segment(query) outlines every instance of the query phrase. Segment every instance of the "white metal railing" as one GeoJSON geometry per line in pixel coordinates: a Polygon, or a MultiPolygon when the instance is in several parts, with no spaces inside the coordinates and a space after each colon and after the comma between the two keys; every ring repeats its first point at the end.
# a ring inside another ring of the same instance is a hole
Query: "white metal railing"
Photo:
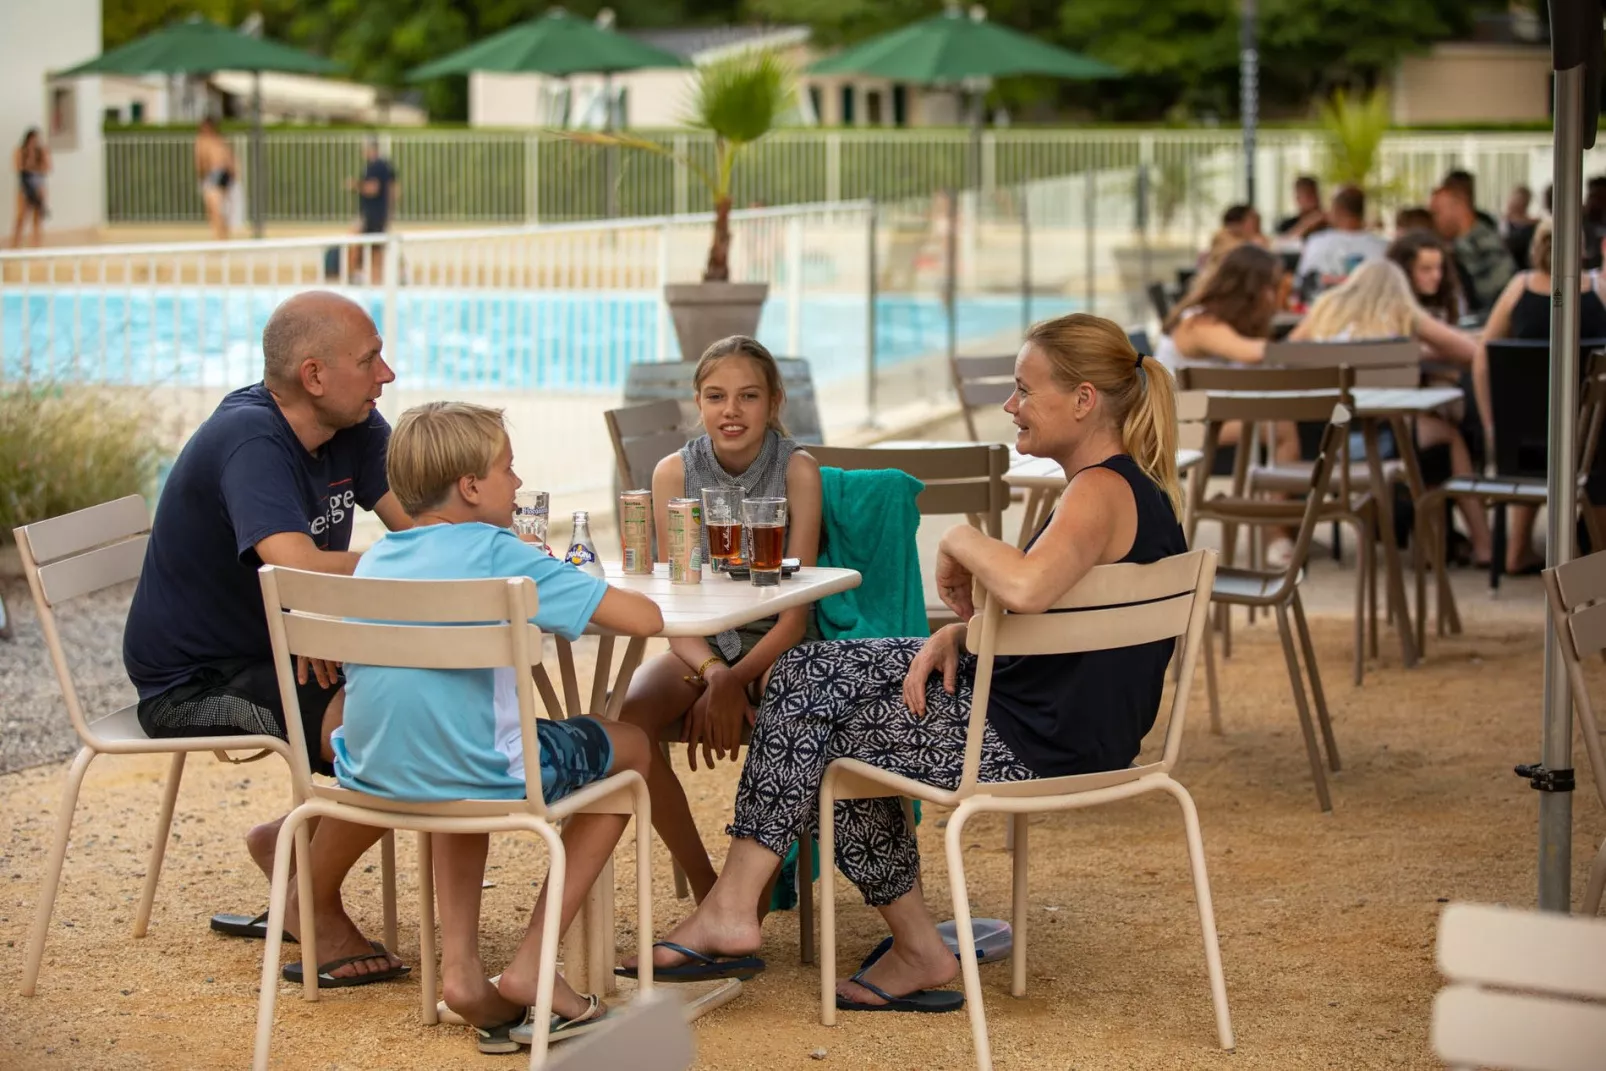
{"type": "MultiPolygon", "coordinates": [[[[616,149],[611,172],[606,151],[544,131],[422,131],[380,135],[402,183],[397,216],[402,223],[554,221],[618,216],[639,217],[685,213],[704,205],[697,182],[671,160],[616,149]]],[[[980,140],[980,182],[983,192],[1084,175],[1148,172],[1153,209],[1160,217],[1208,221],[1243,194],[1241,143],[1237,131],[1005,129],[985,131],[980,140]]],[[[956,128],[873,131],[782,130],[754,147],[737,174],[736,203],[743,206],[821,203],[870,198],[885,202],[968,185],[972,147],[970,132],[956,128]]],[[[1400,133],[1385,138],[1381,168],[1403,199],[1422,200],[1446,170],[1460,166],[1480,176],[1481,207],[1496,211],[1510,186],[1520,182],[1539,190],[1549,181],[1550,137],[1544,133],[1400,133]]],[[[344,181],[362,169],[362,132],[295,132],[268,133],[263,211],[268,221],[342,221],[355,218],[355,202],[344,181]]],[[[192,139],[184,134],[117,132],[106,136],[107,218],[110,222],[200,221],[204,216],[193,170],[192,139]]],[[[1319,132],[1263,131],[1258,144],[1259,206],[1267,217],[1287,213],[1293,176],[1322,170],[1323,150],[1319,132]]],[[[711,160],[711,140],[698,132],[646,132],[680,153],[711,160]]],[[[242,176],[250,177],[249,138],[233,138],[242,176]]],[[[1585,167],[1606,167],[1606,146],[1592,151],[1585,167]]]]}

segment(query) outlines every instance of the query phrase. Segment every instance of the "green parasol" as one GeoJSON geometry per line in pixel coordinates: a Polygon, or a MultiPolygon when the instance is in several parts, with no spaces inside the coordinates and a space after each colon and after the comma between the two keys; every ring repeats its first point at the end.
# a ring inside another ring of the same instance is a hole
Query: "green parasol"
{"type": "Polygon", "coordinates": [[[568,14],[562,8],[554,8],[542,16],[525,22],[408,72],[408,80],[415,82],[478,71],[509,73],[537,73],[560,77],[581,73],[613,73],[649,68],[676,68],[690,65],[682,57],[568,14]]]}

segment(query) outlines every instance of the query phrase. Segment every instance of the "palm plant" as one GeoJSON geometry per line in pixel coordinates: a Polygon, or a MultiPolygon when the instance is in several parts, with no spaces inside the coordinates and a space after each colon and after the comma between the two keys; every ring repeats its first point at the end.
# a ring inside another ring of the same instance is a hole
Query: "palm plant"
{"type": "Polygon", "coordinates": [[[724,282],[729,280],[730,214],[732,203],[732,180],[735,164],[745,149],[775,129],[795,102],[795,79],[790,67],[772,52],[747,52],[718,60],[697,69],[693,102],[684,120],[690,128],[709,131],[714,137],[714,159],[712,171],[687,154],[678,153],[663,144],[626,134],[607,132],[567,132],[570,139],[591,144],[638,149],[673,159],[697,176],[710,193],[714,211],[714,233],[702,281],[724,282]]]}
{"type": "Polygon", "coordinates": [[[1319,114],[1327,156],[1327,178],[1336,185],[1358,187],[1372,197],[1387,192],[1389,185],[1381,174],[1382,142],[1391,124],[1389,97],[1381,86],[1362,96],[1352,97],[1341,87],[1335,90],[1330,100],[1319,107],[1319,114]]]}

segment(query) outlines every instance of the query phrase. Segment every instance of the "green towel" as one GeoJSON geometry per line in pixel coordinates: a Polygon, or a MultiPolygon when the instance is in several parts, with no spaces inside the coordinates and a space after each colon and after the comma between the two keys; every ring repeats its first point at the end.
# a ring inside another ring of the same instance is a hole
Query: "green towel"
{"type": "Polygon", "coordinates": [[[821,599],[816,607],[819,626],[824,639],[845,639],[926,636],[928,627],[916,538],[920,518],[916,501],[925,485],[913,477],[896,469],[847,471],[822,467],[823,535],[819,557],[819,565],[855,569],[863,575],[860,587],[821,599]]]}
{"type": "MultiPolygon", "coordinates": [[[[819,600],[816,609],[820,632],[826,640],[926,636],[928,627],[915,533],[920,522],[916,500],[925,485],[901,470],[848,470],[821,468],[823,525],[819,565],[857,569],[863,577],[860,587],[819,600]]],[[[786,910],[796,906],[796,844],[787,851],[771,900],[772,910],[786,910]]],[[[819,858],[816,850],[811,881],[819,876],[819,858]]],[[[913,803],[917,824],[920,816],[920,802],[913,803]]]]}

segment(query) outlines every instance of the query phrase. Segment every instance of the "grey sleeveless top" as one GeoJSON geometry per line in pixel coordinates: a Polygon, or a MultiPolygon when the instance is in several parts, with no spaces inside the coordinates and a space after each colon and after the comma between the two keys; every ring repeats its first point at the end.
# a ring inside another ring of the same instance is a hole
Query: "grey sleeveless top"
{"type": "MultiPolygon", "coordinates": [[[[770,428],[766,433],[758,456],[744,472],[737,474],[728,473],[715,456],[709,435],[705,434],[687,443],[679,452],[683,465],[685,498],[699,498],[704,487],[740,487],[745,497],[786,498],[786,471],[791,456],[799,445],[770,428]]],[[[727,630],[712,638],[712,646],[733,663],[741,654],[741,641],[736,630],[727,630]]],[[[703,560],[707,562],[709,553],[706,528],[701,535],[703,560]]],[[[744,531],[744,557],[748,555],[747,538],[744,531]]]]}

